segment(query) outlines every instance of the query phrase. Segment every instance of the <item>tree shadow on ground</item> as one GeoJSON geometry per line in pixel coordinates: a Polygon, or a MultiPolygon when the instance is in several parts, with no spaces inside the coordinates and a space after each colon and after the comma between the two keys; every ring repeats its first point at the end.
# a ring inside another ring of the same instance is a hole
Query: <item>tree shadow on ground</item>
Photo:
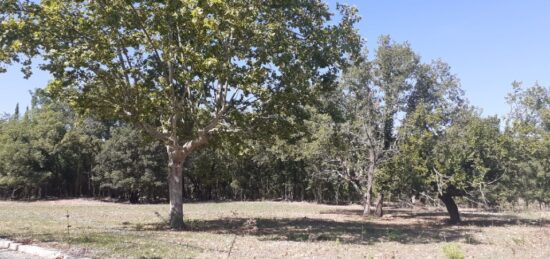
{"type": "MultiPolygon", "coordinates": [[[[523,226],[527,225],[545,227],[550,225],[550,220],[546,219],[528,219],[509,214],[488,212],[480,212],[464,211],[460,213],[462,221],[459,225],[464,226],[489,227],[512,226],[518,225],[523,226]]],[[[447,211],[429,211],[423,210],[413,211],[412,209],[394,208],[384,209],[385,215],[391,215],[391,219],[415,219],[427,221],[429,225],[438,224],[446,224],[448,217],[447,211]]],[[[363,212],[362,210],[328,210],[320,213],[323,214],[334,214],[352,216],[361,216],[363,212]]]]}
{"type": "MultiPolygon", "coordinates": [[[[461,241],[471,244],[482,244],[474,238],[475,234],[482,231],[479,227],[526,225],[546,227],[550,224],[547,219],[532,220],[504,214],[475,212],[462,212],[463,223],[457,226],[446,225],[447,213],[443,211],[414,211],[410,209],[388,208],[385,213],[390,217],[365,219],[361,217],[363,210],[329,210],[321,212],[321,214],[336,214],[341,220],[302,217],[304,218],[245,218],[236,216],[209,220],[186,220],[186,231],[255,236],[260,240],[269,241],[290,241],[305,242],[328,241],[366,245],[375,243],[392,241],[404,244],[426,244],[431,243],[461,241]]],[[[166,223],[155,223],[141,226],[139,230],[148,230],[155,231],[166,230],[166,223]]]]}
{"type": "Polygon", "coordinates": [[[447,227],[428,227],[421,225],[385,224],[363,221],[338,221],[326,219],[314,219],[305,217],[303,218],[256,218],[252,219],[238,218],[227,218],[211,220],[195,220],[186,222],[187,226],[187,231],[256,236],[261,240],[270,241],[276,240],[287,241],[306,241],[310,242],[321,241],[336,241],[344,243],[363,244],[370,244],[381,242],[393,241],[406,244],[417,244],[450,241],[455,241],[466,238],[471,243],[478,243],[471,237],[472,231],[465,232],[459,229],[447,227]]]}

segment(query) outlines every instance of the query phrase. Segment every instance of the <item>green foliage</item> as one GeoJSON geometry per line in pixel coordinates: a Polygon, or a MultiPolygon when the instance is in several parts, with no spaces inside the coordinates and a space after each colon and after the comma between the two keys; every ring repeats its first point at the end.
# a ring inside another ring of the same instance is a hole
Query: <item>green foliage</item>
{"type": "Polygon", "coordinates": [[[506,154],[502,144],[504,140],[499,128],[500,126],[499,120],[495,117],[482,118],[474,112],[466,110],[460,114],[454,121],[453,125],[446,129],[445,135],[440,139],[434,148],[434,173],[431,180],[437,184],[440,193],[451,191],[451,189],[457,189],[458,193],[455,195],[467,195],[471,197],[479,198],[486,206],[488,203],[485,196],[488,186],[496,182],[504,173],[504,163],[506,154]]]}
{"type": "Polygon", "coordinates": [[[346,115],[346,121],[342,124],[341,133],[347,144],[342,161],[345,160],[339,174],[368,198],[373,188],[387,193],[406,196],[421,191],[431,184],[429,180],[431,169],[428,161],[432,158],[438,132],[442,132],[453,122],[451,117],[462,105],[462,93],[456,77],[450,73],[450,67],[441,61],[434,61],[430,64],[424,64],[408,43],[395,43],[387,36],[382,36],[373,61],[368,61],[366,51],[362,63],[350,68],[342,79],[342,105],[346,115]]]}
{"type": "Polygon", "coordinates": [[[25,113],[22,118],[14,117],[3,123],[0,138],[0,188],[10,189],[12,196],[17,195],[16,191],[22,191],[26,195],[41,196],[40,187],[44,185],[47,181],[55,178],[56,158],[60,151],[60,143],[67,131],[66,126],[67,118],[60,105],[47,105],[45,107],[31,110],[25,113]]]}
{"type": "Polygon", "coordinates": [[[101,191],[107,192],[116,197],[122,197],[135,203],[140,199],[147,201],[153,201],[158,200],[158,196],[163,197],[166,186],[165,178],[167,173],[166,164],[167,159],[165,154],[164,147],[157,142],[150,143],[146,142],[140,132],[128,126],[111,127],[111,137],[103,143],[100,151],[95,157],[95,165],[92,170],[94,174],[92,181],[98,185],[101,191]]]}
{"type": "Polygon", "coordinates": [[[550,115],[550,87],[537,85],[527,88],[522,87],[517,81],[514,85],[514,92],[509,94],[507,99],[512,109],[507,118],[505,133],[507,140],[506,149],[509,155],[507,166],[509,168],[503,180],[503,185],[496,191],[500,200],[516,203],[520,197],[527,205],[531,202],[550,203],[550,115]]]}
{"type": "Polygon", "coordinates": [[[464,253],[462,249],[458,244],[452,243],[448,243],[442,246],[442,250],[446,258],[451,259],[464,259],[465,257],[464,253]]]}
{"type": "Polygon", "coordinates": [[[266,3],[262,1],[170,1],[166,3],[148,0],[132,1],[75,1],[53,0],[20,4],[16,1],[3,2],[1,30],[6,34],[1,38],[0,63],[20,62],[23,54],[29,57],[40,56],[45,62],[42,68],[51,72],[55,79],[48,85],[48,91],[66,101],[81,114],[120,119],[141,125],[154,137],[167,143],[175,143],[179,146],[219,127],[248,122],[245,114],[257,110],[258,120],[274,113],[283,116],[268,119],[271,126],[283,132],[295,123],[290,119],[304,117],[303,106],[316,100],[316,93],[333,87],[338,73],[347,63],[346,59],[355,54],[360,47],[360,40],[353,26],[358,20],[355,8],[339,5],[342,19],[339,23],[327,23],[332,16],[324,2],[300,1],[293,3],[266,3]],[[224,119],[227,124],[219,125],[224,119]]]}

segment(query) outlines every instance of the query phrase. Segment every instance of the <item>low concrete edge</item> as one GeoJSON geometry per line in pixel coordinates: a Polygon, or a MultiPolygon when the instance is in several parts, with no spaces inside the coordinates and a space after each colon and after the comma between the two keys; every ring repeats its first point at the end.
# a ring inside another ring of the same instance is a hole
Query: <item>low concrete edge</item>
{"type": "Polygon", "coordinates": [[[31,245],[25,245],[6,239],[0,238],[0,249],[6,249],[21,252],[27,254],[33,255],[46,258],[59,259],[87,259],[89,258],[71,256],[64,253],[60,251],[40,247],[31,245]]]}

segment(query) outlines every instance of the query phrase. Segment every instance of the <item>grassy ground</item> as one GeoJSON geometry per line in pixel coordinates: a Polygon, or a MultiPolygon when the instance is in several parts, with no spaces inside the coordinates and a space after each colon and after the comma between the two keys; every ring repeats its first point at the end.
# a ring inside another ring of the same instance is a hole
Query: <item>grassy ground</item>
{"type": "Polygon", "coordinates": [[[187,231],[176,232],[165,229],[162,223],[167,217],[168,205],[130,205],[81,200],[62,200],[58,201],[24,202],[0,202],[0,236],[28,243],[37,243],[43,246],[59,248],[75,254],[99,258],[228,258],[301,258],[306,257],[329,258],[442,258],[463,255],[467,258],[550,258],[550,212],[536,211],[511,215],[469,211],[462,211],[464,222],[461,226],[448,226],[444,223],[446,216],[444,212],[433,210],[389,209],[383,219],[364,219],[360,216],[361,207],[356,205],[344,206],[331,206],[306,203],[261,202],[198,203],[184,205],[187,231]],[[67,235],[67,211],[71,227],[67,235]]]}

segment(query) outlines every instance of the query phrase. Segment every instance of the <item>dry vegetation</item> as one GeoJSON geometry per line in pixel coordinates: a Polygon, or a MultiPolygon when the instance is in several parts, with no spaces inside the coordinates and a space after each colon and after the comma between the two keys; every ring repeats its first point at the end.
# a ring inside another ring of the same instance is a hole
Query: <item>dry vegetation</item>
{"type": "Polygon", "coordinates": [[[301,258],[305,257],[326,258],[441,258],[450,257],[459,258],[463,255],[467,258],[550,258],[550,211],[535,211],[512,214],[504,214],[470,211],[463,212],[464,223],[459,226],[449,226],[445,224],[446,215],[444,211],[420,209],[388,209],[388,214],[383,219],[362,219],[360,205],[334,206],[305,203],[261,202],[198,203],[185,205],[187,229],[178,233],[164,228],[166,205],[131,205],[82,200],[65,200],[61,201],[21,202],[0,202],[0,236],[26,242],[38,243],[43,246],[60,248],[75,254],[101,258],[195,258],[237,258],[301,258]],[[67,210],[70,216],[71,233],[67,236],[67,210]]]}

